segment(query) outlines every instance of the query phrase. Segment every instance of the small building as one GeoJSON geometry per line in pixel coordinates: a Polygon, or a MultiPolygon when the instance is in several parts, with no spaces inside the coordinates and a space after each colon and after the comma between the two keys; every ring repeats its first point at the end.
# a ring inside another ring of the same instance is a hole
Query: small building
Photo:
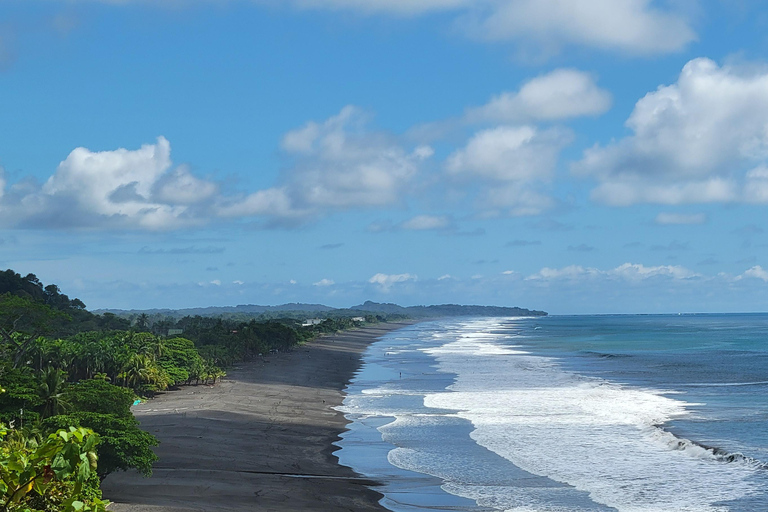
{"type": "Polygon", "coordinates": [[[302,324],[304,327],[317,325],[323,322],[325,320],[316,318],[314,319],[309,319],[305,320],[302,324]]]}
{"type": "Polygon", "coordinates": [[[351,320],[354,322],[365,322],[365,317],[353,317],[351,320]]]}
{"type": "Polygon", "coordinates": [[[173,328],[169,329],[168,330],[168,336],[177,336],[183,334],[183,329],[173,328]]]}

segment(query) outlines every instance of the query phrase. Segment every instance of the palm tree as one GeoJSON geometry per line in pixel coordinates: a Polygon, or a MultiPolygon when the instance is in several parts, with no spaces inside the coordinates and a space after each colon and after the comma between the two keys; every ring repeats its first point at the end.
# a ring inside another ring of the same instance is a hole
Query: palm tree
{"type": "Polygon", "coordinates": [[[134,389],[138,389],[141,385],[149,382],[151,375],[151,369],[155,365],[149,355],[136,353],[130,358],[120,374],[119,377],[123,384],[134,389]]]}
{"type": "Polygon", "coordinates": [[[167,374],[163,369],[158,367],[155,359],[152,355],[137,353],[130,358],[118,377],[124,385],[132,388],[136,391],[148,385],[153,386],[155,389],[149,389],[150,391],[166,389],[171,384],[167,374]]]}
{"type": "Polygon", "coordinates": [[[40,376],[41,382],[38,388],[38,393],[43,401],[43,409],[40,417],[44,418],[57,415],[69,408],[70,404],[63,398],[63,391],[66,384],[66,373],[61,370],[52,367],[48,367],[42,371],[40,376]]]}
{"type": "Polygon", "coordinates": [[[145,331],[149,329],[150,325],[149,324],[149,316],[145,313],[141,313],[137,318],[136,322],[136,326],[137,330],[141,331],[145,331]]]}

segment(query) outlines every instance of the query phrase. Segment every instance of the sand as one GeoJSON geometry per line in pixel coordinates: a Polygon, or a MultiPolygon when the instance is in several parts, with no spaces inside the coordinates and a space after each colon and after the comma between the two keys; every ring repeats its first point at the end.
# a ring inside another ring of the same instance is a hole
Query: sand
{"type": "Polygon", "coordinates": [[[336,442],[348,421],[334,408],[342,403],[344,388],[360,365],[362,353],[368,344],[387,332],[404,326],[409,323],[389,323],[327,336],[287,353],[277,354],[231,369],[224,381],[212,386],[189,386],[165,393],[132,409],[144,428],[161,441],[155,452],[160,456],[150,479],[133,472],[116,473],[107,477],[102,485],[105,498],[114,502],[109,508],[113,512],[252,511],[386,511],[377,503],[382,496],[370,487],[377,485],[339,463],[333,453],[336,442]]]}

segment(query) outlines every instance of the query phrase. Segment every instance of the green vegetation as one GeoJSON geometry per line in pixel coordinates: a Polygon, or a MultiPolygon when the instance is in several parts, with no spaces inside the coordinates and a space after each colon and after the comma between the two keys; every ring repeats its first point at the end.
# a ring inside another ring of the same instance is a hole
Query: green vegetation
{"type": "MultiPolygon", "coordinates": [[[[153,435],[141,430],[130,409],[135,400],[182,385],[211,384],[226,375],[223,369],[231,364],[291,348],[320,334],[360,326],[362,320],[341,316],[302,325],[302,318],[286,318],[261,321],[246,317],[216,318],[193,316],[177,318],[140,314],[125,319],[109,312],[99,315],[89,313],[80,299],[70,299],[54,285],[45,286],[32,274],[23,277],[9,269],[0,273],[0,387],[0,455],[0,511],[104,511],[99,488],[101,480],[113,471],[134,469],[148,476],[157,457],[151,449],[158,444],[153,435]]],[[[383,316],[365,316],[365,322],[378,322],[383,316]]]]}
{"type": "Polygon", "coordinates": [[[71,427],[58,430],[45,437],[38,435],[28,435],[20,430],[10,430],[0,423],[0,509],[10,512],[87,511],[104,512],[108,502],[102,500],[95,473],[98,458],[95,451],[99,443],[99,436],[89,429],[71,427]]]}

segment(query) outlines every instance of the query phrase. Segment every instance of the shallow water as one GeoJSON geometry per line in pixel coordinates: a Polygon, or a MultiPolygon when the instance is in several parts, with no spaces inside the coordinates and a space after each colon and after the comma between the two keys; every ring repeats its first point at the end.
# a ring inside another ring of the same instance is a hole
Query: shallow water
{"type": "Polygon", "coordinates": [[[384,505],[393,510],[638,511],[768,511],[768,470],[768,315],[705,315],[701,316],[606,316],[509,319],[454,319],[419,324],[391,333],[368,349],[360,372],[349,386],[342,410],[352,422],[340,444],[340,462],[383,482],[384,505]]]}

